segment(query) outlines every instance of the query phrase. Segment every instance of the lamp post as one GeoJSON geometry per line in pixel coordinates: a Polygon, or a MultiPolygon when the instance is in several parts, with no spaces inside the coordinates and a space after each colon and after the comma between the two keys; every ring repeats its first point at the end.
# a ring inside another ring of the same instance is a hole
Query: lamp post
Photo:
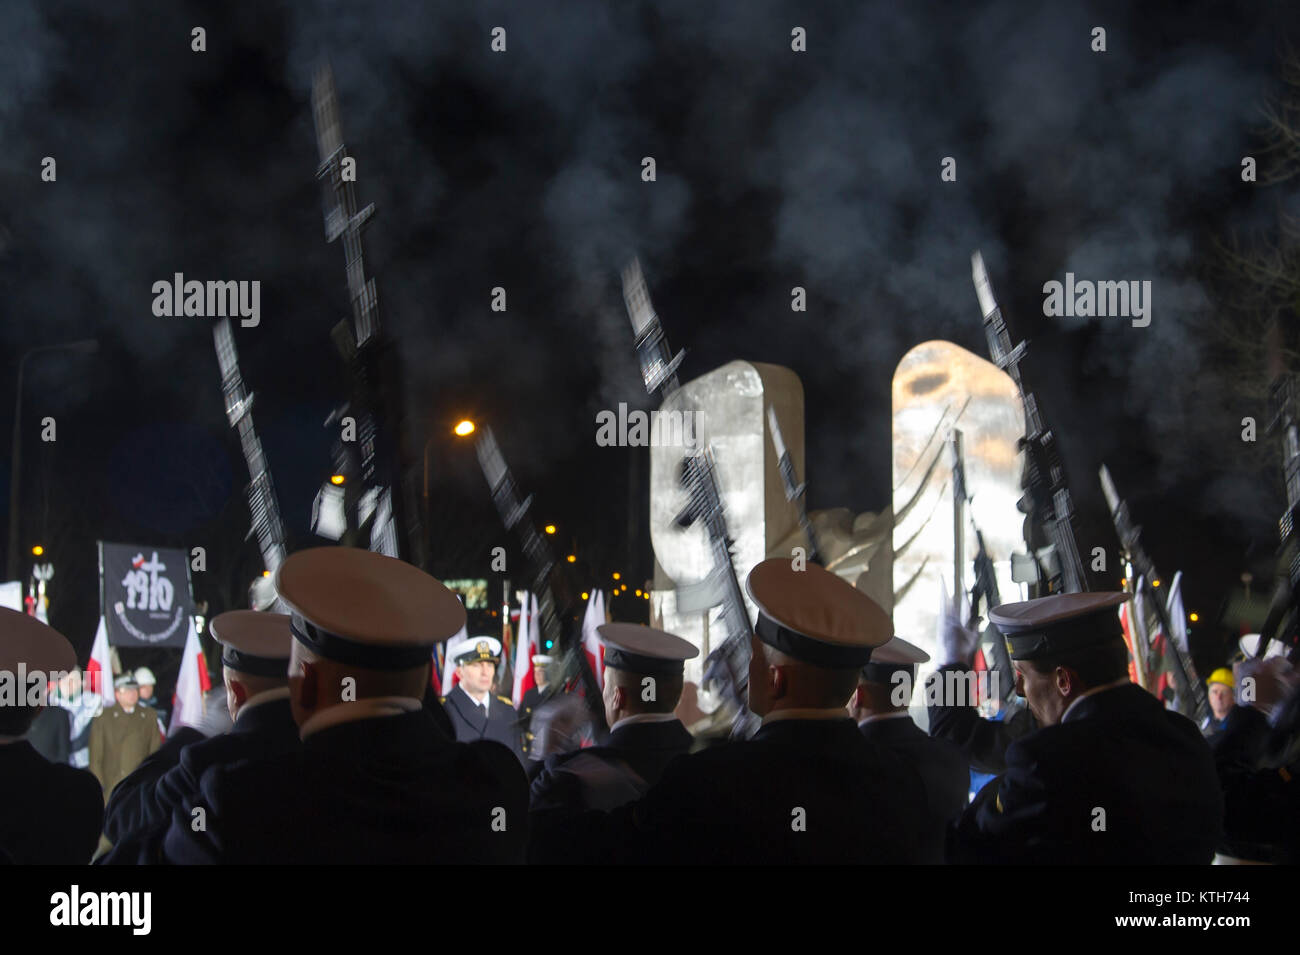
{"type": "Polygon", "coordinates": [[[37,347],[29,350],[22,355],[19,362],[12,440],[10,501],[9,506],[9,534],[6,564],[6,571],[10,579],[21,579],[19,572],[19,534],[21,431],[21,411],[25,365],[29,357],[40,353],[64,350],[87,354],[97,351],[99,343],[92,338],[67,343],[37,347]]]}

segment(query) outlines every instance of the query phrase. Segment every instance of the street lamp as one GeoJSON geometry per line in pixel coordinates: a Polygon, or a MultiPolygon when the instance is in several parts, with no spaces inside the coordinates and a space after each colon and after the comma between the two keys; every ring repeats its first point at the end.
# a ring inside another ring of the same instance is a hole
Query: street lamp
{"type": "Polygon", "coordinates": [[[20,579],[18,570],[20,489],[21,427],[21,412],[23,392],[23,379],[27,360],[35,354],[56,351],[69,351],[85,354],[95,353],[98,349],[98,342],[94,339],[85,339],[67,343],[37,347],[29,350],[22,355],[19,361],[12,441],[10,502],[9,509],[9,535],[6,565],[6,571],[11,579],[20,579]]]}

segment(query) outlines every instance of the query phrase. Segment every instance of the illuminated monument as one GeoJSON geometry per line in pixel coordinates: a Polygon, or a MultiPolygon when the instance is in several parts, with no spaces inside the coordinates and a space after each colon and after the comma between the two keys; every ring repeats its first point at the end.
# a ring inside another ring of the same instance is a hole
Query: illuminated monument
{"type": "Polygon", "coordinates": [[[1011,580],[1010,554],[1024,549],[1023,516],[1017,509],[1022,461],[1017,445],[1025,430],[1021,404],[1013,380],[991,363],[947,341],[929,341],[913,347],[899,362],[893,380],[893,616],[896,633],[926,650],[934,661],[918,675],[918,681],[942,661],[937,639],[941,581],[951,593],[955,576],[961,574],[960,586],[969,594],[978,527],[993,563],[1003,601],[1024,600],[1022,587],[1011,580]],[[954,429],[961,431],[967,503],[960,525],[955,527],[951,435],[954,429]],[[956,560],[955,543],[962,543],[961,561],[956,560]]]}

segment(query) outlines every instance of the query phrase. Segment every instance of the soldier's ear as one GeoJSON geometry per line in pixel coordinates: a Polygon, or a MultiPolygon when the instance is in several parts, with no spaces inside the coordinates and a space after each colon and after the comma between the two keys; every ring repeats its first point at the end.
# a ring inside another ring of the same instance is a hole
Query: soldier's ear
{"type": "Polygon", "coordinates": [[[230,689],[235,699],[237,706],[242,706],[249,697],[248,691],[244,684],[236,680],[230,680],[230,689]]]}

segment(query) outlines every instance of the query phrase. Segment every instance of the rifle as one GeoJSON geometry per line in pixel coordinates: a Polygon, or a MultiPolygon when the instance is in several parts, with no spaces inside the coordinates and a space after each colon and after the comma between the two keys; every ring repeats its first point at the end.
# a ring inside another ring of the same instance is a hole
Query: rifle
{"type": "Polygon", "coordinates": [[[995,300],[981,254],[977,250],[972,256],[972,273],[992,359],[997,366],[1008,373],[1016,384],[1025,414],[1026,434],[1019,443],[1026,455],[1021,481],[1024,492],[1016,507],[1026,515],[1026,540],[1032,556],[1031,527],[1040,527],[1049,543],[1051,555],[1046,568],[1038,561],[1039,588],[1049,593],[1087,591],[1089,587],[1072,525],[1073,507],[1065,470],[1057,448],[1054,433],[1045,426],[1035,395],[1024,386],[1020,366],[1029,342],[1023,340],[1013,348],[1000,308],[995,300]]]}
{"type": "Polygon", "coordinates": [[[1300,652],[1300,537],[1297,526],[1300,521],[1300,436],[1296,415],[1295,379],[1293,375],[1279,374],[1275,379],[1270,390],[1271,413],[1267,433],[1277,433],[1281,441],[1287,507],[1279,522],[1279,556],[1285,565],[1285,572],[1278,576],[1270,606],[1256,650],[1256,657],[1262,659],[1271,640],[1275,639],[1292,648],[1289,655],[1292,663],[1300,652]]]}
{"type": "MultiPolygon", "coordinates": [[[[1100,469],[1100,480],[1116,531],[1125,553],[1126,561],[1146,584],[1149,598],[1154,607],[1164,635],[1169,657],[1172,662],[1171,671],[1180,709],[1188,716],[1194,716],[1198,724],[1211,714],[1205,690],[1188,655],[1184,653],[1175,636],[1165,603],[1155,591],[1151,581],[1161,580],[1152,561],[1141,545],[1140,534],[1141,528],[1133,523],[1125,501],[1120,497],[1104,463],[1100,469]]],[[[1136,621],[1136,610],[1134,631],[1137,635],[1141,621],[1136,621]]]]}
{"type": "MultiPolygon", "coordinates": [[[[760,721],[748,708],[748,682],[752,627],[732,560],[731,547],[711,449],[705,448],[684,456],[680,480],[688,495],[688,502],[674,521],[681,528],[700,521],[707,535],[714,564],[705,580],[689,587],[679,588],[678,606],[695,606],[707,615],[709,608],[721,604],[720,620],[728,636],[706,656],[703,682],[706,687],[718,686],[734,708],[732,736],[746,738],[755,732],[760,721]]],[[[673,356],[649,296],[638,259],[633,259],[621,272],[624,297],[635,338],[635,345],[647,393],[665,403],[680,387],[677,371],[685,352],[673,356]]]]}
{"type": "MultiPolygon", "coordinates": [[[[954,593],[962,589],[962,571],[964,563],[962,511],[969,521],[977,542],[977,552],[973,561],[974,581],[970,593],[970,627],[977,624],[981,599],[986,619],[990,610],[1002,603],[993,561],[987,551],[982,533],[966,505],[969,501],[964,465],[964,455],[961,431],[954,429],[951,442],[954,495],[955,576],[954,593]]],[[[1004,710],[1019,703],[1015,688],[1016,675],[1007,650],[1004,637],[991,620],[981,633],[981,646],[990,670],[997,675],[999,704],[1004,710]]]]}
{"type": "Polygon", "coordinates": [[[214,339],[221,375],[226,415],[231,426],[237,430],[250,476],[250,482],[247,487],[251,520],[249,536],[256,535],[266,571],[273,574],[286,556],[285,533],[268,464],[252,418],[253,396],[245,390],[229,319],[221,318],[214,327],[214,339]]]}
{"type": "Polygon", "coordinates": [[[800,525],[806,536],[809,545],[808,560],[814,563],[822,564],[814,529],[806,510],[805,501],[807,484],[798,482],[791,455],[783,439],[775,409],[769,405],[767,416],[773,443],[778,459],[778,466],[787,500],[795,505],[800,525]]]}
{"type": "Polygon", "coordinates": [[[533,499],[531,495],[521,501],[516,483],[491,429],[483,428],[476,442],[477,456],[499,514],[507,530],[516,532],[533,572],[532,591],[538,598],[538,612],[541,616],[540,629],[552,645],[565,650],[564,683],[575,683],[580,686],[599,742],[608,732],[601,692],[588,662],[580,639],[565,640],[552,585],[556,580],[558,566],[548,546],[528,516],[533,499]]]}
{"type": "Polygon", "coordinates": [[[331,67],[325,62],[315,73],[312,92],[313,115],[320,159],[316,177],[322,181],[326,242],[341,240],[345,255],[346,277],[353,321],[343,318],[331,329],[331,337],[347,368],[350,381],[350,400],[327,418],[327,428],[350,413],[356,423],[356,441],[336,441],[333,456],[338,472],[356,477],[343,488],[348,528],[359,534],[369,531],[369,549],[423,566],[427,563],[414,495],[409,458],[397,420],[401,406],[400,370],[392,344],[382,334],[375,281],[366,275],[362,230],[376,211],[373,202],[358,210],[354,187],[355,167],[343,142],[338,103],[331,67]]]}

